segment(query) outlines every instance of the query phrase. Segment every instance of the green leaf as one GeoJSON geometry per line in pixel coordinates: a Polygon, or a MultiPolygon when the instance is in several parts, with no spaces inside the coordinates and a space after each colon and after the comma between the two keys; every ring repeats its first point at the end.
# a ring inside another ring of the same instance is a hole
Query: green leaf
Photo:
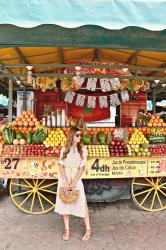
{"type": "Polygon", "coordinates": [[[87,113],[93,114],[92,109],[93,108],[84,107],[84,112],[83,112],[85,116],[87,113]]]}

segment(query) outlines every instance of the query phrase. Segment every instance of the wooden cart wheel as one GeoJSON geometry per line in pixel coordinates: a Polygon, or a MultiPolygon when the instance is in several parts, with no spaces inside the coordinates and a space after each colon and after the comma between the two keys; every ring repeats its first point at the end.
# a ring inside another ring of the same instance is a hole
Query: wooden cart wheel
{"type": "Polygon", "coordinates": [[[42,179],[44,180],[28,179],[12,179],[10,183],[10,194],[11,198],[15,205],[15,206],[26,213],[33,214],[43,214],[47,213],[53,209],[54,209],[55,205],[55,200],[57,192],[56,193],[57,187],[57,183],[59,183],[55,180],[48,180],[42,179]]]}
{"type": "Polygon", "coordinates": [[[131,188],[131,192],[132,198],[137,207],[143,210],[150,211],[160,211],[165,209],[166,207],[166,177],[157,177],[151,178],[153,177],[147,178],[134,178],[132,182],[131,188]]]}

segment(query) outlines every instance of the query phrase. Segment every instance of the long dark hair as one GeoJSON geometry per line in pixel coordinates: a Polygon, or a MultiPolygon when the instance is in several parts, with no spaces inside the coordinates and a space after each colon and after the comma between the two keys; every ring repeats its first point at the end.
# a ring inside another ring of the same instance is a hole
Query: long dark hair
{"type": "MultiPolygon", "coordinates": [[[[67,140],[65,147],[65,151],[63,153],[62,159],[64,159],[67,157],[67,153],[68,154],[73,143],[74,136],[76,132],[80,131],[80,129],[75,127],[71,127],[68,133],[67,140]]],[[[78,151],[80,154],[81,158],[83,158],[83,151],[82,146],[83,148],[82,142],[82,138],[78,144],[77,142],[77,147],[78,151]]]]}

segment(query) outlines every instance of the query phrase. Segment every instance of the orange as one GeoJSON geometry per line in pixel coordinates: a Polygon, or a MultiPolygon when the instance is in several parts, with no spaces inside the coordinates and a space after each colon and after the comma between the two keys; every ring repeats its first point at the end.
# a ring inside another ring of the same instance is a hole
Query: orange
{"type": "Polygon", "coordinates": [[[157,123],[155,122],[154,121],[152,125],[155,127],[157,126],[157,123]]]}
{"type": "Polygon", "coordinates": [[[150,122],[148,122],[147,126],[152,127],[152,123],[150,122]]]}
{"type": "Polygon", "coordinates": [[[159,123],[160,121],[162,124],[163,120],[164,119],[159,119],[159,123]]]}
{"type": "Polygon", "coordinates": [[[23,126],[22,131],[26,132],[26,130],[27,130],[25,126],[24,128],[23,126]]]}
{"type": "Polygon", "coordinates": [[[147,131],[147,128],[142,128],[142,131],[145,132],[147,131]]]}

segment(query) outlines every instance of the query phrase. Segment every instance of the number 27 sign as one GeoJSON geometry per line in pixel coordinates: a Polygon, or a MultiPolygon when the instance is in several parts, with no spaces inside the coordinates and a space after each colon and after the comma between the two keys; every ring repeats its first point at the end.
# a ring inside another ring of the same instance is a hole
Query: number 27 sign
{"type": "Polygon", "coordinates": [[[19,158],[3,158],[5,159],[1,159],[0,162],[0,166],[4,169],[17,169],[18,164],[19,162],[19,158]]]}

